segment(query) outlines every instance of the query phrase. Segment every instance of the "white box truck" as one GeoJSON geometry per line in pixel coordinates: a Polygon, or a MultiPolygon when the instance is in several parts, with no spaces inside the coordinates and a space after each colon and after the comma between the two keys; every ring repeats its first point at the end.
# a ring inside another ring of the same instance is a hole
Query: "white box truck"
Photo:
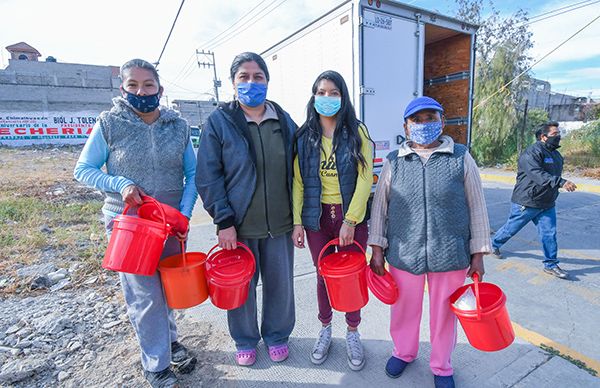
{"type": "Polygon", "coordinates": [[[337,70],[346,80],[359,119],[365,123],[376,146],[374,184],[386,154],[395,149],[403,138],[403,112],[408,102],[417,96],[425,95],[433,97],[442,103],[445,109],[446,125],[445,133],[450,135],[458,142],[469,145],[470,137],[473,88],[476,25],[390,0],[348,0],[261,53],[270,70],[269,98],[281,104],[298,124],[303,123],[314,80],[324,70],[337,70]]]}

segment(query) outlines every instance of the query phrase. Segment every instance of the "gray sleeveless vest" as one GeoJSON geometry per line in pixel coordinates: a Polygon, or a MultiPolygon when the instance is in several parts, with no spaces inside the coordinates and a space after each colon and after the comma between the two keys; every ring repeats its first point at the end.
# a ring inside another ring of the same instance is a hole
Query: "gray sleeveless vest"
{"type": "Polygon", "coordinates": [[[454,144],[454,153],[433,153],[424,166],[417,154],[412,153],[404,157],[398,157],[398,150],[387,155],[391,169],[391,182],[389,198],[387,235],[388,239],[387,259],[390,265],[413,274],[421,274],[429,272],[444,272],[465,269],[470,265],[470,225],[464,185],[464,158],[466,147],[460,144],[454,144]]]}
{"type": "MultiPolygon", "coordinates": [[[[183,156],[190,137],[190,129],[185,120],[181,118],[178,112],[160,106],[160,117],[153,123],[149,125],[143,122],[135,113],[126,101],[119,96],[113,99],[114,106],[110,111],[102,113],[99,118],[103,136],[107,143],[109,150],[109,156],[106,162],[107,173],[111,175],[123,176],[131,180],[149,195],[154,197],[158,200],[178,209],[182,197],[184,176],[183,161],[183,156]]],[[[124,210],[124,204],[120,193],[107,192],[103,209],[120,214],[124,210]]]]}

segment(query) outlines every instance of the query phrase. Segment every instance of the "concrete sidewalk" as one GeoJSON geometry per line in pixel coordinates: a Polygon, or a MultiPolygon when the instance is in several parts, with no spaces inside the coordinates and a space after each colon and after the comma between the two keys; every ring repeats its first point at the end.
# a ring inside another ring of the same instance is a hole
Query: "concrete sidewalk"
{"type": "MultiPolygon", "coordinates": [[[[516,171],[511,171],[503,169],[493,168],[480,168],[480,174],[483,181],[502,183],[514,185],[516,180],[516,171]]],[[[562,178],[570,180],[577,185],[577,191],[587,192],[600,194],[600,180],[578,176],[570,173],[565,173],[562,178]]]]}
{"type": "MultiPolygon", "coordinates": [[[[370,302],[363,310],[363,319],[360,330],[367,359],[365,368],[358,372],[351,371],[346,361],[344,316],[335,312],[333,327],[334,338],[329,357],[321,366],[315,366],[310,362],[309,355],[321,325],[317,318],[315,271],[307,249],[296,251],[295,270],[296,314],[297,320],[290,342],[290,358],[283,363],[275,364],[269,358],[264,344],[259,344],[257,362],[253,367],[245,368],[235,365],[233,342],[228,337],[226,313],[207,302],[186,312],[187,319],[210,324],[212,328],[211,336],[219,336],[225,340],[215,342],[207,341],[208,352],[222,356],[212,358],[214,374],[220,377],[214,380],[217,386],[238,387],[322,387],[337,386],[360,387],[374,386],[381,387],[395,386],[418,387],[433,387],[433,379],[428,363],[430,349],[429,342],[429,319],[427,299],[424,304],[421,331],[421,345],[419,357],[398,380],[388,378],[384,372],[384,366],[393,349],[389,334],[389,307],[371,296],[370,302]]],[[[480,352],[469,345],[461,328],[459,328],[457,345],[453,360],[456,384],[460,387],[600,387],[600,380],[562,358],[545,352],[533,345],[518,338],[513,345],[503,351],[491,353],[480,352]]],[[[214,225],[196,222],[192,227],[191,235],[197,237],[191,239],[188,250],[205,252],[216,242],[214,225]]]]}

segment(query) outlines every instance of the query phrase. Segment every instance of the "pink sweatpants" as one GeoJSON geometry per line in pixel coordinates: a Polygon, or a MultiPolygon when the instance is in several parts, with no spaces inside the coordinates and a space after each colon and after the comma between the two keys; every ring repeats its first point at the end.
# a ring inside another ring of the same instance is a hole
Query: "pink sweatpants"
{"type": "Polygon", "coordinates": [[[393,356],[411,363],[417,356],[419,344],[419,333],[422,310],[425,281],[427,277],[430,311],[430,336],[431,350],[430,367],[434,375],[445,376],[453,375],[453,370],[451,364],[451,356],[456,343],[456,330],[457,320],[449,305],[449,296],[458,288],[464,284],[466,275],[468,269],[438,273],[428,273],[420,275],[414,275],[390,266],[389,269],[399,288],[399,297],[396,303],[391,306],[391,313],[390,332],[394,345],[393,356]]]}

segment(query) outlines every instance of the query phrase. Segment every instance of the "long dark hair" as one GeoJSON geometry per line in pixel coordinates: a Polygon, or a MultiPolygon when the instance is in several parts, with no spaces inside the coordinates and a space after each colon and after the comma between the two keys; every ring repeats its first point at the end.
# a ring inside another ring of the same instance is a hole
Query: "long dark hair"
{"type": "Polygon", "coordinates": [[[299,128],[297,136],[303,136],[306,132],[308,141],[304,145],[317,149],[322,150],[321,138],[323,133],[318,114],[314,107],[315,96],[317,92],[319,85],[322,80],[328,80],[334,83],[341,93],[341,106],[336,115],[336,125],[333,137],[333,146],[332,155],[336,151],[344,131],[347,133],[351,156],[356,165],[366,166],[366,161],[361,152],[362,141],[358,131],[360,121],[356,118],[356,114],[353,106],[350,100],[347,86],[343,78],[338,72],[331,70],[327,70],[320,74],[315,81],[312,87],[312,95],[307,105],[307,111],[306,120],[303,125],[299,128]]]}

